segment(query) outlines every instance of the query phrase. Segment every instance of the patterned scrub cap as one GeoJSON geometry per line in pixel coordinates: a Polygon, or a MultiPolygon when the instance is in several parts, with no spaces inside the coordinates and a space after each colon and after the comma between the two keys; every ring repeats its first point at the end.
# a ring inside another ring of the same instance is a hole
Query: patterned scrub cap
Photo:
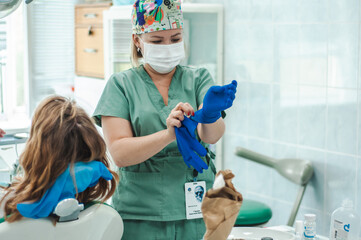
{"type": "Polygon", "coordinates": [[[136,0],[133,6],[132,17],[133,34],[141,34],[151,32],[166,30],[175,29],[179,29],[183,28],[183,14],[181,8],[181,0],[136,0]]]}

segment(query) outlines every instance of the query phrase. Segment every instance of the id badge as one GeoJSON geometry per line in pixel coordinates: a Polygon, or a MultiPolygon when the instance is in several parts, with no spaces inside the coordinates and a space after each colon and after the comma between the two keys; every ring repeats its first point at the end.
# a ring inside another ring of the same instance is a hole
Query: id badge
{"type": "Polygon", "coordinates": [[[185,195],[186,211],[186,215],[187,219],[193,219],[202,218],[203,216],[201,210],[202,201],[206,191],[206,182],[204,181],[200,181],[198,182],[191,182],[185,183],[185,195]]]}

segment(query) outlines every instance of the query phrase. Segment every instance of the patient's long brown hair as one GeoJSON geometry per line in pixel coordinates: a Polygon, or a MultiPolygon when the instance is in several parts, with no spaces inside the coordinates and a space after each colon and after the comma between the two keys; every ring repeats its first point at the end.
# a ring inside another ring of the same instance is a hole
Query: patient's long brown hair
{"type": "Polygon", "coordinates": [[[44,194],[54,183],[59,175],[63,173],[69,165],[72,167],[75,162],[88,162],[94,160],[100,161],[105,164],[113,175],[113,179],[110,181],[100,178],[98,184],[93,187],[87,189],[76,196],[79,202],[85,203],[94,200],[106,201],[114,193],[118,179],[117,174],[110,170],[109,161],[106,152],[106,145],[91,119],[84,110],[77,106],[75,102],[60,96],[52,96],[42,101],[35,111],[32,121],[30,135],[19,161],[24,176],[18,177],[10,187],[6,188],[7,193],[1,201],[5,201],[5,216],[10,215],[4,219],[9,222],[13,222],[22,218],[16,207],[17,204],[23,202],[34,202],[40,200],[44,194]]]}

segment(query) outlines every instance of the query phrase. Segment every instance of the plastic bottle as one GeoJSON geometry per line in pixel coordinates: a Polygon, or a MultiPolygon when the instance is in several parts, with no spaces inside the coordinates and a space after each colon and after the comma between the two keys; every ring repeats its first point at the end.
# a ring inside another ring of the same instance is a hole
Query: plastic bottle
{"type": "Polygon", "coordinates": [[[330,227],[330,233],[329,240],[357,240],[359,235],[360,229],[360,218],[353,208],[353,203],[350,199],[345,199],[342,203],[342,207],[337,209],[332,213],[330,227]]]}
{"type": "Polygon", "coordinates": [[[304,229],[303,221],[301,220],[297,220],[295,223],[295,236],[296,240],[302,240],[304,229]]]}
{"type": "Polygon", "coordinates": [[[314,214],[305,214],[304,217],[305,218],[304,222],[304,226],[303,239],[306,240],[312,240],[316,239],[316,215],[314,214]]]}

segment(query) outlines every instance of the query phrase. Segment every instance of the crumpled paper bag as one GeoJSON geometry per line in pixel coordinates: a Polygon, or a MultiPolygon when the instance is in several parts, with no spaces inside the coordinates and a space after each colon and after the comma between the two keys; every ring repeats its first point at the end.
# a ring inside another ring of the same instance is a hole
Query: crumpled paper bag
{"type": "Polygon", "coordinates": [[[222,170],[217,173],[213,188],[207,191],[203,200],[201,209],[202,209],[203,218],[206,226],[206,232],[204,236],[204,240],[226,240],[230,233],[238,215],[243,199],[241,193],[237,192],[233,185],[231,181],[234,177],[234,174],[229,170],[222,170]]]}

